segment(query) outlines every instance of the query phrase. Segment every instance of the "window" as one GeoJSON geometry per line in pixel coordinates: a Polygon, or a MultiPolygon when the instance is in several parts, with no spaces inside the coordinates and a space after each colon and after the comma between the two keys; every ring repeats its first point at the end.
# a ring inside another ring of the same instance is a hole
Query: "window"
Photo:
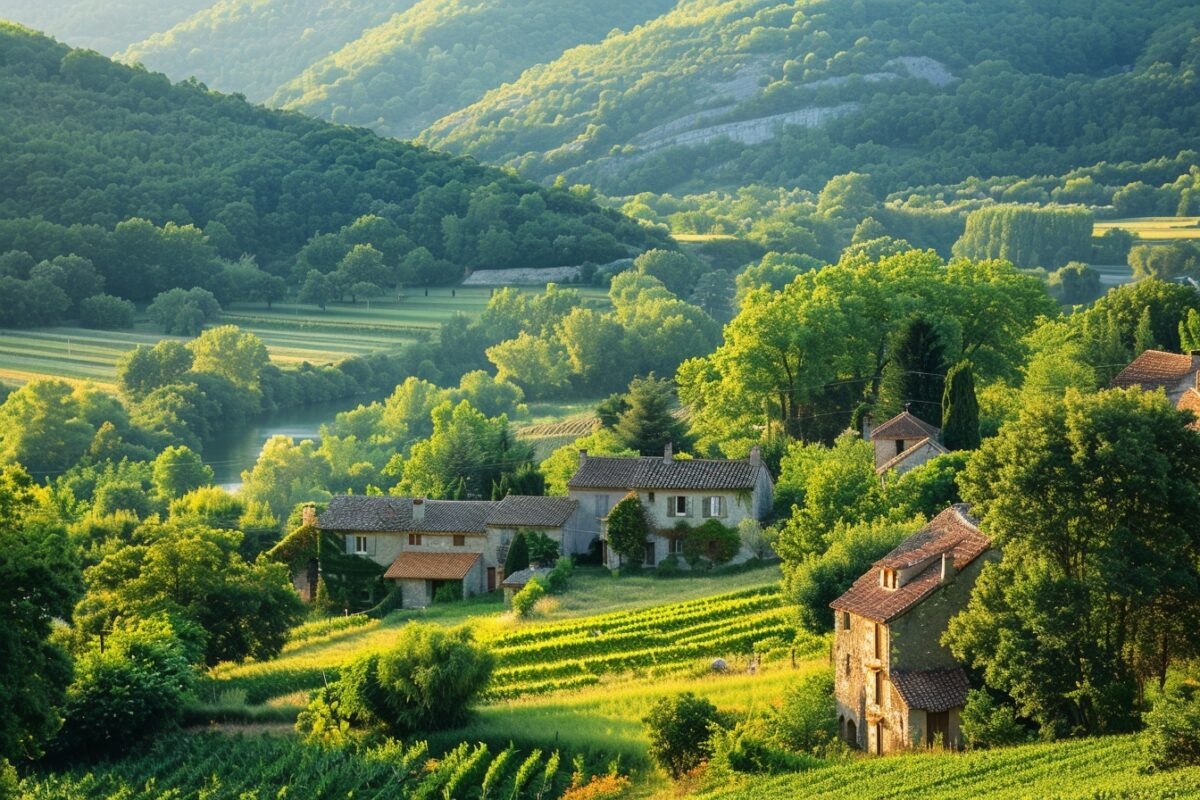
{"type": "Polygon", "coordinates": [[[648,501],[651,503],[655,502],[655,492],[651,491],[649,492],[648,493],[648,501]]]}
{"type": "Polygon", "coordinates": [[[647,541],[645,544],[645,550],[644,563],[648,566],[654,566],[656,557],[656,544],[652,541],[647,541]]]}
{"type": "Polygon", "coordinates": [[[596,495],[594,498],[594,512],[597,517],[603,517],[609,512],[609,495],[596,495]]]}
{"type": "Polygon", "coordinates": [[[843,631],[850,631],[851,627],[850,613],[844,611],[840,613],[840,626],[843,631]]]}
{"type": "Polygon", "coordinates": [[[874,672],[874,704],[883,706],[883,684],[882,671],[878,670],[874,672]]]}
{"type": "Polygon", "coordinates": [[[366,536],[356,535],[354,541],[354,553],[357,555],[366,555],[368,552],[368,544],[366,536]]]}
{"type": "Polygon", "coordinates": [[[685,496],[672,496],[668,498],[668,516],[675,517],[683,517],[688,515],[688,498],[685,496]]]}
{"type": "Polygon", "coordinates": [[[895,441],[896,451],[896,455],[902,454],[905,450],[905,440],[900,439],[895,441]]]}
{"type": "Polygon", "coordinates": [[[725,516],[724,509],[724,498],[720,496],[709,496],[704,499],[704,516],[712,518],[725,516]]]}
{"type": "Polygon", "coordinates": [[[683,537],[673,537],[668,540],[668,555],[683,555],[684,543],[683,537]]]}
{"type": "Polygon", "coordinates": [[[882,625],[875,623],[873,629],[873,637],[874,659],[882,659],[882,648],[883,630],[882,625]]]}
{"type": "Polygon", "coordinates": [[[894,589],[898,588],[898,573],[895,569],[881,568],[880,582],[882,587],[888,589],[894,589]]]}
{"type": "Polygon", "coordinates": [[[422,544],[422,535],[418,533],[409,533],[408,536],[408,542],[410,546],[418,546],[422,544]]]}
{"type": "Polygon", "coordinates": [[[457,547],[461,547],[465,546],[465,535],[458,534],[453,536],[453,546],[457,547]]]}

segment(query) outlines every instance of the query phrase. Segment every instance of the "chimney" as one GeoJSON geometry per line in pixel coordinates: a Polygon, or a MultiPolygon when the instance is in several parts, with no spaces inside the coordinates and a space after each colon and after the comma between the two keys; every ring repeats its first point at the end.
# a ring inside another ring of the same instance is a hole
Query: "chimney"
{"type": "Polygon", "coordinates": [[[862,418],[862,436],[865,441],[871,441],[871,437],[873,432],[873,419],[871,413],[865,413],[862,418]]]}
{"type": "Polygon", "coordinates": [[[579,449],[579,466],[582,467],[586,463],[588,456],[588,451],[585,449],[579,449]]]}
{"type": "Polygon", "coordinates": [[[940,583],[944,585],[950,582],[954,578],[955,570],[953,563],[953,555],[949,552],[942,552],[941,559],[940,583]]]}
{"type": "Polygon", "coordinates": [[[749,460],[749,464],[756,469],[762,465],[761,450],[759,445],[755,445],[750,449],[749,460]]]}
{"type": "Polygon", "coordinates": [[[425,514],[425,502],[424,498],[414,498],[412,501],[412,520],[415,522],[423,521],[425,514]]]}
{"type": "Polygon", "coordinates": [[[316,506],[309,504],[302,507],[302,525],[306,527],[311,527],[316,526],[318,520],[316,506]]]}
{"type": "Polygon", "coordinates": [[[663,463],[669,465],[674,462],[673,451],[673,442],[669,442],[664,446],[663,463]]]}

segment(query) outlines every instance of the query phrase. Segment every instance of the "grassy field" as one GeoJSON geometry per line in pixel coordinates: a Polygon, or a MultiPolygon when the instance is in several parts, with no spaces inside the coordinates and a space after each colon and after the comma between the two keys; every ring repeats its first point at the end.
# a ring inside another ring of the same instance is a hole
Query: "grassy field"
{"type": "Polygon", "coordinates": [[[1147,217],[1116,220],[1106,220],[1095,223],[1093,234],[1099,237],[1109,229],[1118,228],[1127,230],[1146,242],[1160,243],[1193,239],[1200,239],[1200,217],[1147,217]]]}
{"type": "MultiPolygon", "coordinates": [[[[440,324],[456,312],[478,317],[492,295],[489,288],[438,288],[411,290],[401,302],[391,298],[383,302],[333,305],[323,312],[309,305],[276,304],[270,310],[261,304],[230,304],[218,324],[235,324],[260,336],[268,347],[273,361],[282,365],[306,362],[327,363],[366,353],[393,350],[418,337],[435,334],[440,324]]],[[[68,327],[0,331],[0,381],[18,385],[37,378],[57,377],[76,382],[90,382],[106,389],[112,389],[115,362],[121,354],[139,345],[152,345],[166,337],[142,317],[133,331],[101,331],[68,327]]],[[[592,287],[581,287],[586,303],[600,307],[608,303],[604,290],[592,287]]]]}

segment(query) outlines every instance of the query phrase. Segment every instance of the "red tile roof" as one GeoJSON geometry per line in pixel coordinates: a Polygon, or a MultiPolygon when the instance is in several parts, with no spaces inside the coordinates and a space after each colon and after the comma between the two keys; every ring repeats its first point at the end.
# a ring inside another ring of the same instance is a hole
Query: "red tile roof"
{"type": "Polygon", "coordinates": [[[1176,403],[1176,407],[1181,410],[1191,411],[1198,419],[1188,426],[1194,429],[1200,429],[1200,391],[1194,388],[1189,388],[1180,398],[1176,403]]]}
{"type": "Polygon", "coordinates": [[[970,517],[965,505],[955,505],[940,513],[923,528],[891,551],[855,582],[848,591],[831,603],[831,607],[840,611],[846,611],[876,622],[885,623],[903,614],[922,601],[941,586],[941,555],[945,554],[952,559],[954,569],[959,572],[991,547],[990,540],[979,531],[976,520],[970,517]],[[879,584],[879,568],[887,568],[900,570],[918,567],[924,562],[927,566],[895,589],[886,589],[879,584]]]}
{"type": "Polygon", "coordinates": [[[964,671],[960,668],[917,670],[892,670],[888,677],[900,694],[909,709],[919,709],[937,713],[965,705],[970,686],[964,671]]]}
{"type": "Polygon", "coordinates": [[[940,435],[940,429],[922,420],[905,410],[900,414],[885,422],[871,432],[871,439],[896,440],[902,440],[928,438],[938,439],[940,435]]]}
{"type": "Polygon", "coordinates": [[[1200,370],[1200,356],[1184,355],[1154,350],[1147,350],[1142,353],[1112,380],[1112,387],[1125,388],[1136,386],[1149,390],[1164,388],[1170,391],[1188,376],[1200,370]]]}
{"type": "Polygon", "coordinates": [[[481,558],[481,554],[474,553],[401,552],[384,574],[384,579],[462,580],[481,558]]]}

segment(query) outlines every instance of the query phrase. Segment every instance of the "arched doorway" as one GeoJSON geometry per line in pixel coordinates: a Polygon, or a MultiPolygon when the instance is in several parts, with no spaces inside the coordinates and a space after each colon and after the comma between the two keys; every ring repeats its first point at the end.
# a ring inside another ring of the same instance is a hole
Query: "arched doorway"
{"type": "Polygon", "coordinates": [[[857,749],[858,745],[856,725],[853,719],[851,719],[846,721],[845,738],[848,745],[857,749]]]}

